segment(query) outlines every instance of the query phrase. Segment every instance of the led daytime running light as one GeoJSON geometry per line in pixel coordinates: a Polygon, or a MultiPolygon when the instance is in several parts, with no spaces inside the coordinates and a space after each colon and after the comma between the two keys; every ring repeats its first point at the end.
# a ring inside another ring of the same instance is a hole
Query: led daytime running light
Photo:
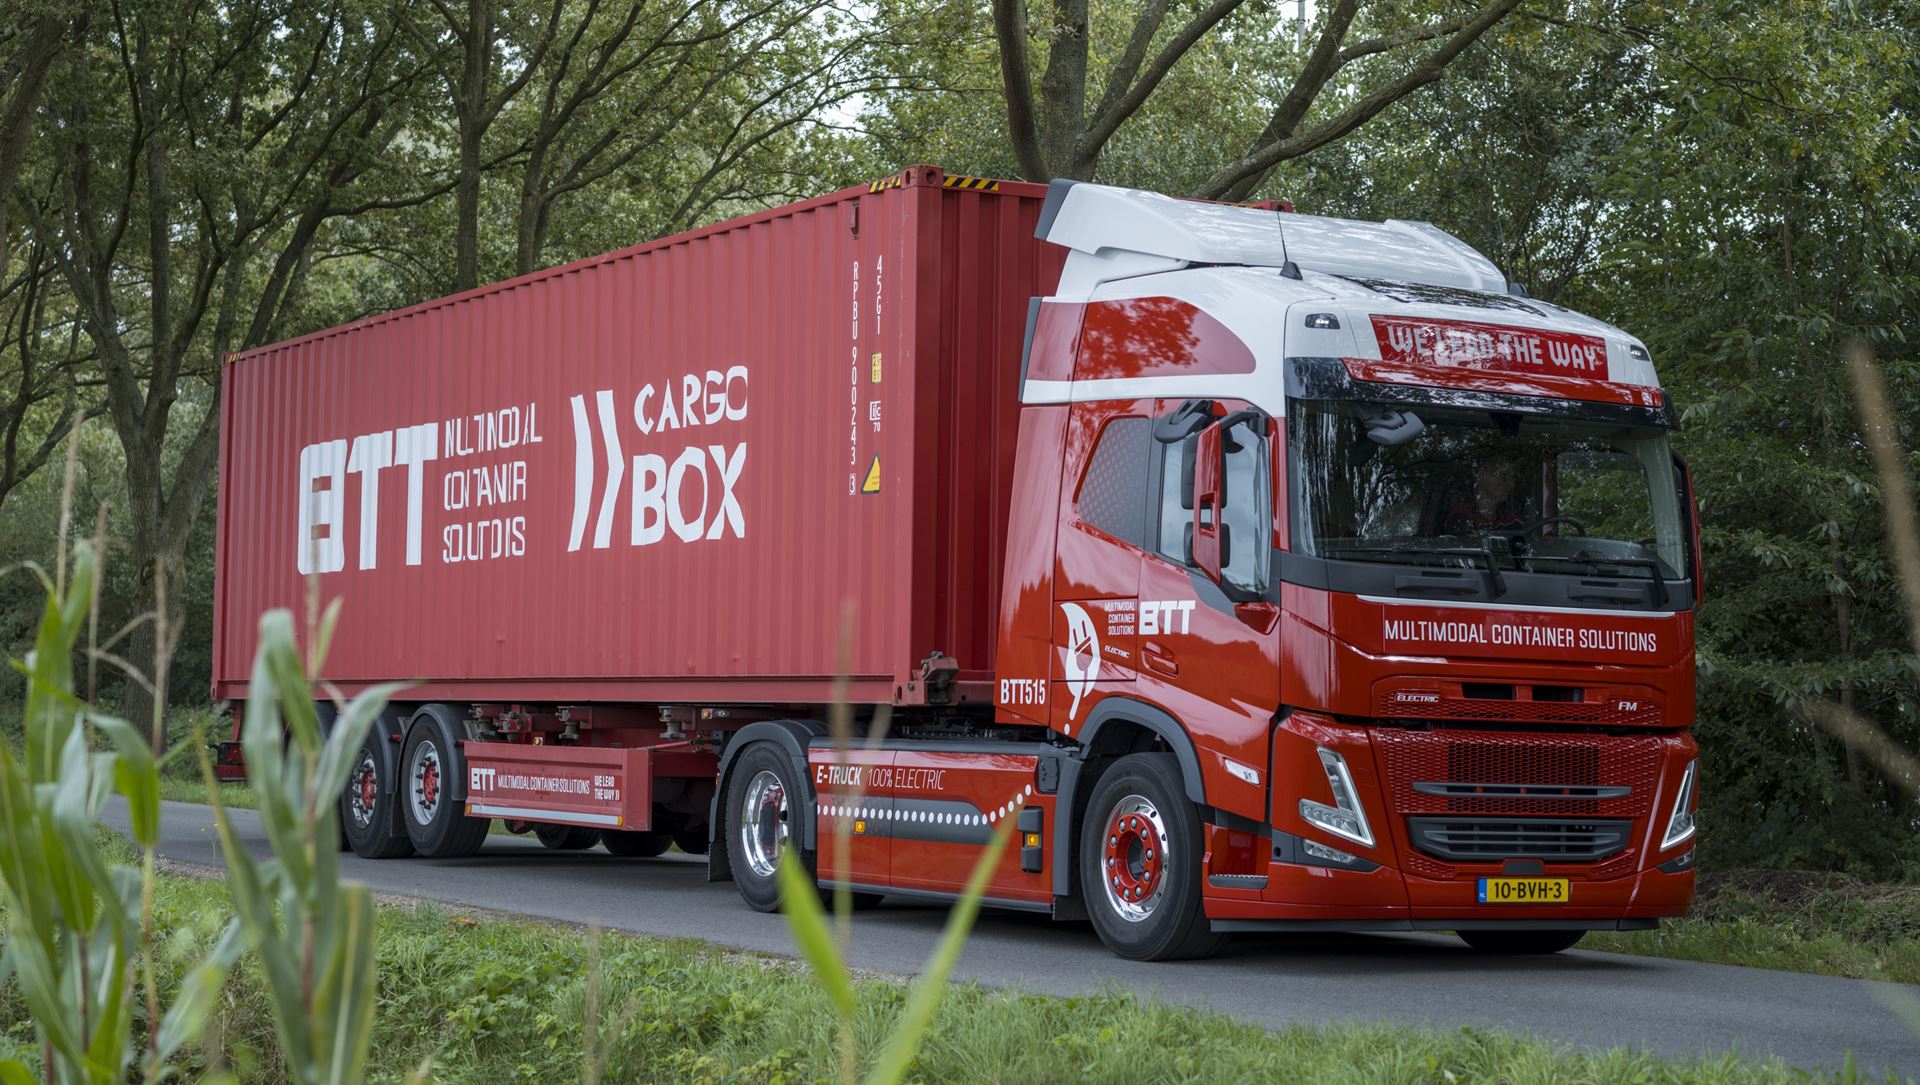
{"type": "Polygon", "coordinates": [[[1696,829],[1695,818],[1692,808],[1697,770],[1697,758],[1688,763],[1682,777],[1675,803],[1660,850],[1667,850],[1687,841],[1694,835],[1696,829]]]}
{"type": "Polygon", "coordinates": [[[1313,826],[1368,847],[1374,846],[1374,837],[1357,795],[1347,763],[1339,753],[1320,747],[1317,752],[1328,780],[1334,801],[1332,806],[1305,798],[1299,800],[1300,817],[1313,826]]]}

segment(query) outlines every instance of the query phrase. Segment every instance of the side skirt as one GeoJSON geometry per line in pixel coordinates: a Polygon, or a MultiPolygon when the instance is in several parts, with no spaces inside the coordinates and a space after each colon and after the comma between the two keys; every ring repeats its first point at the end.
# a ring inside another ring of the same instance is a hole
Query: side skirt
{"type": "MultiPolygon", "coordinates": [[[[960,894],[918,889],[907,889],[858,883],[846,883],[822,880],[820,886],[829,890],[844,887],[854,891],[880,895],[930,901],[951,902],[959,899],[960,894]]],[[[1027,901],[1000,898],[984,897],[980,900],[981,906],[1045,914],[1051,914],[1054,908],[1050,902],[1027,901]]]]}

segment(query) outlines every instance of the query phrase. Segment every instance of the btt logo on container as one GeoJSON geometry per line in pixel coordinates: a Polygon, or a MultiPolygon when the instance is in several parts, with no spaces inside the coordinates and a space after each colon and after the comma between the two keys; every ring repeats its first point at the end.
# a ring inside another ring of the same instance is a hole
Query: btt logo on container
{"type": "MultiPolygon", "coordinates": [[[[688,443],[671,457],[651,451],[632,455],[629,544],[642,547],[663,541],[668,531],[685,543],[745,536],[744,514],[735,492],[746,461],[747,445],[688,443]]],[[[570,398],[574,437],[573,499],[568,551],[578,551],[586,544],[589,515],[594,520],[591,547],[603,550],[611,545],[616,513],[628,468],[613,390],[593,392],[591,413],[585,394],[570,398]],[[603,448],[606,473],[595,500],[596,444],[603,448]]],[[[684,374],[679,381],[645,385],[632,399],[631,417],[642,438],[697,426],[712,427],[741,422],[747,417],[748,368],[738,364],[726,370],[684,374]]]]}

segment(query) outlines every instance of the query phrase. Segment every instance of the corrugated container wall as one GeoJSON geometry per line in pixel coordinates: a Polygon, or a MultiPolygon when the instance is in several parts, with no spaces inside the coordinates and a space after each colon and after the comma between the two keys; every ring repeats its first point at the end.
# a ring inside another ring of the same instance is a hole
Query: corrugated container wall
{"type": "Polygon", "coordinates": [[[843,605],[852,610],[854,699],[916,703],[919,661],[939,650],[960,662],[962,682],[989,679],[1017,418],[1020,357],[1028,298],[1052,292],[1065,253],[1033,239],[1044,188],[1001,181],[991,188],[919,167],[877,182],[245,353],[226,369],[223,401],[214,695],[241,699],[263,610],[305,606],[308,582],[345,605],[324,673],[347,688],[390,679],[423,683],[409,698],[459,700],[821,703],[830,697],[843,605]]]}

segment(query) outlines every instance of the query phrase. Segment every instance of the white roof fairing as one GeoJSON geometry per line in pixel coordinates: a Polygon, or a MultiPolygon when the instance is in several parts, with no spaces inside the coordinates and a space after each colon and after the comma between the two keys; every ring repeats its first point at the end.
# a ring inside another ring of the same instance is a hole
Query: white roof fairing
{"type": "Polygon", "coordinates": [[[1039,237],[1071,250],[1058,296],[1085,294],[1102,281],[1193,264],[1220,264],[1279,267],[1289,261],[1301,269],[1362,278],[1379,278],[1492,293],[1506,293],[1507,281],[1490,259],[1432,224],[1399,220],[1377,223],[1177,199],[1163,194],[1085,183],[1055,182],[1040,222],[1039,237]]]}

